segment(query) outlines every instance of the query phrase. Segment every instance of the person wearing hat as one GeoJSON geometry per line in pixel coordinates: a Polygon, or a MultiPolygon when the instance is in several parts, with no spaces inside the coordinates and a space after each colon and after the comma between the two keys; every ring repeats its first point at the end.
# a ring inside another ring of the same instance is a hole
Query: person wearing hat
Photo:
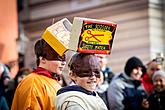
{"type": "Polygon", "coordinates": [[[114,78],[110,84],[108,88],[108,92],[107,97],[108,95],[108,100],[110,108],[110,110],[143,110],[143,106],[142,106],[144,102],[143,100],[147,95],[144,90],[143,86],[141,84],[141,80],[140,80],[144,70],[145,70],[145,68],[142,62],[139,58],[135,57],[132,57],[127,60],[127,61],[124,68],[124,73],[122,73],[114,78]]]}
{"type": "Polygon", "coordinates": [[[75,84],[75,85],[63,87],[57,92],[57,96],[55,98],[55,105],[57,110],[107,110],[107,108],[103,101],[98,95],[95,91],[97,85],[100,77],[100,73],[101,69],[99,61],[97,57],[93,54],[78,53],[74,55],[73,55],[68,65],[70,69],[70,71],[69,75],[71,79],[75,84]]]}
{"type": "Polygon", "coordinates": [[[61,87],[58,82],[58,80],[63,69],[64,69],[65,63],[65,55],[61,56],[44,40],[42,38],[35,43],[34,49],[37,60],[36,59],[37,66],[38,67],[24,79],[21,81],[16,90],[12,104],[11,110],[55,110],[55,107],[53,103],[54,102],[54,98],[56,95],[56,93],[61,87]]]}
{"type": "Polygon", "coordinates": [[[154,89],[153,93],[149,96],[148,100],[149,104],[149,106],[148,110],[165,110],[165,72],[162,70],[158,70],[160,71],[156,71],[152,77],[153,85],[154,85],[154,89]]]}
{"type": "Polygon", "coordinates": [[[152,82],[152,77],[156,71],[161,70],[162,69],[162,65],[160,65],[155,59],[151,61],[146,65],[146,72],[142,78],[142,83],[144,87],[146,92],[147,92],[148,96],[151,95],[154,90],[153,81],[152,82]]]}
{"type": "Polygon", "coordinates": [[[106,91],[108,87],[114,76],[114,73],[113,73],[111,68],[107,66],[108,61],[107,56],[108,55],[100,54],[96,54],[96,55],[99,59],[100,65],[101,63],[101,68],[102,74],[100,79],[100,83],[97,88],[97,91],[101,94],[106,91]]]}

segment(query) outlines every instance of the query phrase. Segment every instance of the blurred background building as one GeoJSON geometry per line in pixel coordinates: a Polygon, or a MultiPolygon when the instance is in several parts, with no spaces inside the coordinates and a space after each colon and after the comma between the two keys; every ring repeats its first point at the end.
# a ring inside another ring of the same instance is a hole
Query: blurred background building
{"type": "MultiPolygon", "coordinates": [[[[46,28],[52,24],[54,18],[55,22],[61,19],[66,17],[72,22],[74,17],[78,16],[83,17],[109,20],[109,21],[117,23],[117,29],[114,40],[112,48],[112,52],[110,56],[108,56],[108,64],[112,69],[113,72],[117,73],[123,71],[123,67],[125,62],[128,58],[132,56],[136,56],[142,59],[146,64],[150,60],[156,57],[156,55],[160,53],[165,55],[165,0],[18,0],[18,21],[16,21],[17,17],[14,14],[15,20],[13,21],[9,21],[5,24],[8,29],[6,30],[13,30],[10,22],[18,23],[18,27],[19,32],[18,37],[16,41],[18,48],[18,52],[19,58],[18,62],[20,66],[26,66],[35,67],[35,59],[33,50],[33,46],[36,40],[40,38],[46,28]]],[[[4,2],[1,1],[1,5],[6,3],[6,1],[13,1],[13,6],[17,0],[4,0],[4,2]]],[[[14,38],[18,35],[14,33],[15,37],[12,34],[7,37],[14,38]]],[[[2,7],[0,11],[5,11],[6,7],[2,7]]],[[[11,15],[9,20],[14,19],[12,14],[11,15]]],[[[11,9],[10,8],[11,14],[13,10],[16,14],[15,10],[11,9]]],[[[6,54],[1,52],[0,56],[6,54]]],[[[17,26],[15,26],[14,30],[17,29],[17,26]]],[[[5,57],[0,57],[2,60],[5,57]]],[[[0,31],[4,31],[2,28],[0,31]]],[[[3,39],[5,36],[3,33],[3,39]]],[[[9,43],[5,44],[9,46],[9,43]]]]}

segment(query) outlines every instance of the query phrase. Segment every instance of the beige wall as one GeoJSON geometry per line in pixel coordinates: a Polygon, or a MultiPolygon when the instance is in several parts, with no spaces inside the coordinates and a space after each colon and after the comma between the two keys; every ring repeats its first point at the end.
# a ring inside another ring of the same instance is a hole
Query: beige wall
{"type": "MultiPolygon", "coordinates": [[[[75,16],[92,18],[101,19],[105,19],[114,22],[118,24],[112,49],[112,52],[110,56],[108,56],[108,66],[112,67],[113,72],[118,73],[123,71],[123,68],[127,59],[132,56],[136,56],[142,59],[145,64],[154,57],[154,55],[159,51],[165,52],[164,48],[164,44],[165,34],[163,34],[162,25],[164,21],[160,14],[161,12],[161,8],[159,2],[161,2],[164,0],[159,0],[158,4],[155,0],[96,0],[81,0],[57,0],[53,1],[45,0],[32,0],[28,2],[30,3],[29,7],[26,7],[24,11],[21,14],[24,27],[26,34],[30,40],[26,50],[25,59],[25,65],[33,67],[35,64],[35,60],[34,53],[32,49],[34,43],[36,39],[40,38],[46,27],[50,26],[53,18],[57,21],[65,17],[67,17],[71,22],[75,16]],[[153,7],[149,7],[150,1],[155,1],[156,3],[153,7]],[[154,28],[157,32],[152,31],[154,28]],[[159,6],[156,9],[155,6],[159,6]],[[156,40],[153,39],[155,36],[156,40]]],[[[67,72],[66,75],[67,77],[67,72]]]]}

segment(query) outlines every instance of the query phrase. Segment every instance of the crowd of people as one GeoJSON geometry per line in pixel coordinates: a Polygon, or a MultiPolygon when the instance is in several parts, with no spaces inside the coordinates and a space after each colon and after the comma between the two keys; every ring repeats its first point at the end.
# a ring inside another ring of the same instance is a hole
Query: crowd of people
{"type": "Polygon", "coordinates": [[[75,53],[72,57],[67,66],[69,67],[69,77],[72,83],[72,85],[67,84],[62,74],[63,70],[66,65],[66,56],[65,54],[61,56],[43,39],[38,39],[34,46],[34,50],[36,58],[36,63],[37,67],[32,70],[29,68],[21,68],[14,79],[11,78],[11,74],[9,68],[1,62],[0,65],[0,110],[64,110],[165,110],[165,72],[163,68],[164,57],[161,63],[158,60],[154,59],[150,61],[145,66],[141,59],[135,56],[130,57],[125,63],[123,70],[120,74],[116,74],[112,72],[112,68],[107,67],[107,55],[84,53],[75,53]]]}
{"type": "Polygon", "coordinates": [[[19,83],[29,74],[30,74],[31,69],[29,68],[24,67],[20,69],[19,70],[16,76],[14,77],[16,78],[12,78],[11,75],[10,68],[9,70],[8,66],[2,63],[0,63],[0,110],[9,110],[11,108],[12,102],[14,95],[16,89],[19,83]]]}

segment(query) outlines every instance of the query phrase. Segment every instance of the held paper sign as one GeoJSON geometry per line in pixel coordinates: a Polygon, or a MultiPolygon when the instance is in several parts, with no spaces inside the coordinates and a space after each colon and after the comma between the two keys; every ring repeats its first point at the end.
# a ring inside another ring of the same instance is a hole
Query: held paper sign
{"type": "Polygon", "coordinates": [[[71,34],[71,42],[75,42],[69,45],[71,50],[73,50],[84,53],[89,53],[106,54],[110,54],[111,52],[112,45],[116,28],[117,25],[114,23],[107,21],[103,20],[99,20],[86,18],[75,17],[73,22],[71,34]]]}

